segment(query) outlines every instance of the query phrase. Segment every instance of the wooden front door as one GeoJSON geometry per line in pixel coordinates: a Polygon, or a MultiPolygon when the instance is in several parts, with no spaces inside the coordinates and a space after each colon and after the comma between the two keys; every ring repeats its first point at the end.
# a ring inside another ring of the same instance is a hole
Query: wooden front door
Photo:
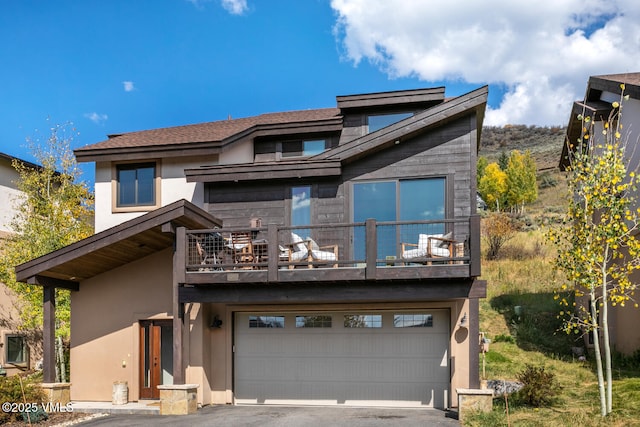
{"type": "Polygon", "coordinates": [[[172,384],[173,380],[172,369],[173,362],[172,327],[172,322],[169,320],[146,320],[140,322],[140,399],[159,399],[159,391],[157,386],[164,384],[172,384]]]}

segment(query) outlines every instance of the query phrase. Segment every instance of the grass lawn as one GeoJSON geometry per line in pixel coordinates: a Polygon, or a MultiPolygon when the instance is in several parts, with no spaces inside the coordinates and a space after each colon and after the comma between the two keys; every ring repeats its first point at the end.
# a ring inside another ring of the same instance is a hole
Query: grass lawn
{"type": "MultiPolygon", "coordinates": [[[[539,409],[509,403],[508,417],[504,398],[494,398],[494,411],[488,414],[476,414],[466,419],[465,425],[474,426],[629,426],[640,425],[640,358],[621,360],[614,360],[613,413],[604,419],[600,417],[598,388],[593,358],[589,356],[586,362],[580,361],[572,354],[571,347],[584,345],[581,337],[567,334],[559,330],[562,323],[558,316],[560,309],[553,292],[562,282],[550,265],[555,249],[545,244],[543,230],[521,231],[504,248],[503,256],[495,261],[483,261],[482,278],[488,281],[487,298],[481,301],[480,328],[492,341],[484,363],[485,379],[514,380],[527,364],[544,367],[555,375],[562,388],[559,396],[554,404],[539,409]],[[522,316],[516,316],[514,306],[522,306],[522,316]]],[[[540,202],[537,210],[529,214],[537,216],[536,222],[546,214],[556,215],[556,209],[548,209],[554,205],[540,202]]],[[[481,377],[483,371],[481,358],[481,377]]]]}

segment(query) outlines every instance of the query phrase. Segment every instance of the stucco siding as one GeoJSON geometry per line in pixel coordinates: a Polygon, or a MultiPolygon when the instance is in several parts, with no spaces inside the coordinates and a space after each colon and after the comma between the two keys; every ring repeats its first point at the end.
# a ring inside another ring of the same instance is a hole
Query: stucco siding
{"type": "MultiPolygon", "coordinates": [[[[139,321],[145,319],[172,319],[172,251],[168,249],[82,282],[79,291],[72,292],[71,345],[71,396],[73,400],[88,401],[110,401],[113,381],[128,381],[130,400],[137,400],[139,393],[139,321]]],[[[188,309],[190,328],[194,333],[186,350],[187,356],[191,357],[191,363],[187,369],[187,382],[193,381],[206,387],[202,382],[203,377],[202,356],[202,314],[198,303],[188,309]]],[[[201,403],[203,392],[201,388],[199,395],[201,403]]]]}
{"type": "MultiPolygon", "coordinates": [[[[184,170],[188,168],[195,168],[205,165],[218,164],[217,155],[209,158],[195,157],[180,157],[163,159],[160,163],[160,205],[165,206],[181,199],[185,199],[200,207],[204,206],[203,183],[187,183],[184,170]]],[[[95,231],[99,232],[145,214],[147,211],[143,210],[135,212],[113,212],[113,190],[112,181],[113,177],[112,162],[98,162],[96,166],[95,189],[95,231]]]]}

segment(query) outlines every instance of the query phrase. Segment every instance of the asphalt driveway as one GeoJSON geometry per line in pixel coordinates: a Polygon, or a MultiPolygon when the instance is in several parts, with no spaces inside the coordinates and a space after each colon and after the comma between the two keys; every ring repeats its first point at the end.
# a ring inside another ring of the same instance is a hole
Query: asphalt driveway
{"type": "Polygon", "coordinates": [[[91,420],[78,425],[85,426],[182,426],[235,426],[286,427],[324,427],[329,426],[362,427],[398,425],[407,426],[459,426],[457,414],[439,410],[421,409],[355,408],[323,407],[241,406],[209,406],[199,410],[197,414],[182,416],[137,415],[111,415],[91,420]]]}

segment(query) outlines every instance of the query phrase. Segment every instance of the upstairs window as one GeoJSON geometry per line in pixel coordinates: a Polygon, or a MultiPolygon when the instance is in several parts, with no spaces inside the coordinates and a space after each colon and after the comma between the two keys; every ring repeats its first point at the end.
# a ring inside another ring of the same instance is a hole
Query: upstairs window
{"type": "Polygon", "coordinates": [[[324,139],[315,139],[312,140],[286,141],[282,142],[282,157],[291,157],[310,156],[322,153],[331,147],[331,143],[330,140],[324,139]]]}
{"type": "Polygon", "coordinates": [[[413,112],[399,112],[399,113],[371,115],[367,116],[368,126],[368,132],[370,133],[391,125],[409,117],[413,116],[413,112]]]}
{"type": "Polygon", "coordinates": [[[156,206],[156,162],[143,163],[123,164],[116,166],[116,183],[117,187],[116,204],[118,208],[125,207],[152,206],[156,206]]]}

